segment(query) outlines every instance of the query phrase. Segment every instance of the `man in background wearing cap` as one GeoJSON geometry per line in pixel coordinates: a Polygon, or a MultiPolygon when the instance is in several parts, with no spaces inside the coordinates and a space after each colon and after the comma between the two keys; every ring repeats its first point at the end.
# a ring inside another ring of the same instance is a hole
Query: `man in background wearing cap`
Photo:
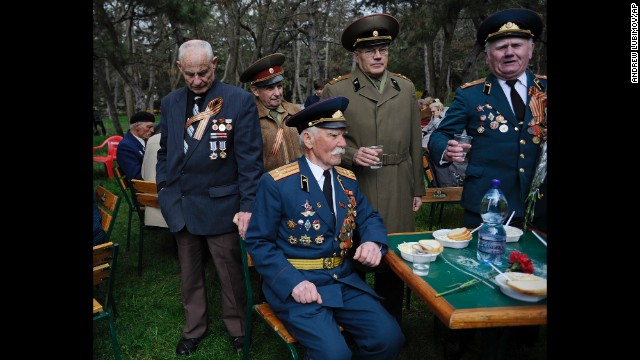
{"type": "Polygon", "coordinates": [[[264,171],[267,172],[292,161],[302,155],[300,148],[297,143],[298,135],[295,129],[284,126],[285,120],[300,110],[297,105],[287,102],[284,98],[282,81],[284,81],[282,65],[285,60],[285,54],[275,53],[262,58],[250,65],[241,75],[240,80],[244,82],[250,82],[251,92],[255,95],[262,134],[264,171]]]}
{"type": "Polygon", "coordinates": [[[352,263],[359,262],[366,266],[377,266],[388,250],[387,231],[379,214],[373,209],[360,189],[353,172],[339,166],[346,147],[345,135],[346,121],[343,113],[350,101],[344,97],[334,97],[313,104],[288,119],[286,125],[298,129],[304,155],[296,161],[266,173],[261,177],[252,216],[245,240],[247,248],[257,270],[264,278],[262,289],[266,299],[287,329],[307,350],[307,359],[395,359],[401,350],[405,338],[398,324],[380,303],[380,298],[353,269],[352,263]],[[350,349],[339,329],[339,324],[354,339],[355,349],[350,349]],[[352,259],[347,256],[357,232],[361,240],[352,259]]]}
{"type": "Polygon", "coordinates": [[[254,98],[250,93],[235,86],[225,84],[214,76],[218,61],[208,41],[190,39],[179,46],[177,66],[183,75],[186,86],[173,91],[162,99],[160,148],[157,155],[156,178],[158,198],[164,218],[176,239],[180,264],[181,289],[181,302],[184,309],[185,323],[181,338],[176,347],[176,356],[188,355],[196,351],[198,344],[205,335],[209,324],[207,292],[204,264],[204,257],[211,254],[219,281],[223,318],[214,320],[223,322],[235,350],[242,351],[245,331],[247,298],[238,235],[244,237],[252,211],[258,181],[263,169],[260,130],[254,98]]]}
{"type": "MultiPolygon", "coordinates": [[[[529,192],[541,149],[542,142],[546,137],[546,116],[539,116],[540,112],[545,112],[547,83],[546,76],[536,75],[527,70],[534,48],[534,41],[540,38],[543,26],[542,18],[536,13],[526,9],[517,8],[500,11],[490,16],[482,22],[477,31],[477,40],[484,48],[485,61],[491,72],[489,76],[463,85],[456,90],[455,98],[444,119],[431,136],[428,146],[431,156],[445,166],[462,161],[462,149],[452,137],[465,131],[474,138],[470,150],[467,155],[468,163],[461,204],[464,209],[464,227],[475,228],[483,221],[479,214],[481,199],[490,187],[492,179],[501,179],[501,190],[506,194],[510,212],[515,211],[515,216],[510,224],[521,227],[525,209],[525,200],[529,192]],[[510,81],[514,82],[516,92],[511,92],[510,81]]],[[[543,184],[543,197],[536,202],[533,226],[546,232],[546,190],[543,184]]]]}
{"type": "Polygon", "coordinates": [[[143,160],[145,152],[146,141],[151,137],[154,132],[154,126],[155,118],[153,114],[142,111],[134,114],[130,119],[130,129],[125,135],[119,144],[116,152],[118,164],[128,179],[142,179],[141,170],[143,160]]]}
{"type": "MultiPolygon", "coordinates": [[[[380,213],[389,233],[415,231],[414,212],[418,211],[422,203],[421,196],[425,194],[424,174],[422,164],[422,155],[420,117],[415,87],[407,77],[387,71],[390,45],[399,32],[399,22],[388,14],[374,14],[357,19],[345,28],[341,37],[342,46],[353,53],[357,66],[353,73],[333,79],[324,87],[323,98],[339,95],[349,98],[351,104],[345,114],[350,123],[350,129],[346,136],[347,148],[342,160],[343,166],[352,169],[359,179],[361,187],[374,208],[380,213]],[[367,147],[372,145],[384,145],[383,154],[367,147]],[[381,160],[384,166],[379,169],[370,169],[371,164],[381,160]]],[[[403,291],[404,283],[383,263],[375,272],[375,290],[384,297],[385,307],[401,322],[403,291]]]]}

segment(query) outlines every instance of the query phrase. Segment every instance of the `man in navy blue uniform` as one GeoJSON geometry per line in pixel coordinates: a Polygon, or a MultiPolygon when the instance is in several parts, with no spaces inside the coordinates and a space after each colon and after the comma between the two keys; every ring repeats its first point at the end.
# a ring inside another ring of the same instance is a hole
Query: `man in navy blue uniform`
{"type": "Polygon", "coordinates": [[[124,172],[128,179],[142,179],[141,170],[145,151],[146,141],[153,135],[155,118],[153,114],[142,111],[134,114],[130,119],[130,129],[125,135],[119,144],[116,152],[118,164],[124,172]]]}
{"type": "Polygon", "coordinates": [[[317,102],[286,120],[287,125],[298,129],[304,155],[296,161],[273,170],[261,177],[252,216],[245,239],[247,249],[258,271],[264,279],[262,289],[266,299],[286,327],[307,350],[307,357],[313,359],[395,359],[400,351],[405,339],[398,324],[380,303],[380,296],[371,289],[353,269],[352,262],[356,261],[371,267],[378,266],[388,247],[386,228],[378,212],[373,209],[360,189],[353,172],[339,166],[346,147],[345,133],[347,125],[343,114],[349,102],[347,98],[338,96],[317,102]],[[355,232],[361,239],[352,259],[347,256],[352,245],[355,232]],[[339,329],[339,325],[353,338],[355,345],[351,349],[339,329]]]}
{"type": "Polygon", "coordinates": [[[258,181],[263,171],[261,132],[256,105],[252,94],[237,87],[223,83],[214,76],[218,61],[209,42],[195,39],[183,43],[179,48],[177,65],[183,76],[186,86],[173,91],[162,99],[160,148],[157,153],[156,178],[159,202],[163,216],[176,239],[181,270],[181,301],[184,309],[185,323],[181,338],[176,347],[176,356],[188,355],[194,352],[208,328],[208,306],[203,257],[210,253],[220,282],[219,295],[222,299],[222,320],[237,351],[242,351],[245,329],[247,300],[238,235],[244,236],[250,219],[258,181]]]}
{"type": "MultiPolygon", "coordinates": [[[[520,224],[525,213],[525,200],[529,193],[543,143],[546,139],[546,98],[547,76],[534,74],[527,70],[535,44],[542,32],[543,22],[538,14],[530,10],[518,8],[500,11],[488,17],[478,28],[477,41],[485,47],[484,56],[491,73],[486,77],[463,85],[456,90],[454,101],[447,111],[446,116],[431,136],[428,146],[432,157],[442,165],[448,166],[453,162],[463,162],[462,148],[453,138],[455,134],[461,134],[464,130],[473,137],[470,149],[461,203],[464,209],[464,226],[475,229],[482,221],[479,214],[481,199],[491,185],[491,179],[501,179],[501,190],[506,194],[510,213],[515,210],[515,215],[511,224],[520,224]]],[[[546,232],[546,186],[544,182],[540,188],[542,196],[535,204],[532,226],[546,232]]]]}

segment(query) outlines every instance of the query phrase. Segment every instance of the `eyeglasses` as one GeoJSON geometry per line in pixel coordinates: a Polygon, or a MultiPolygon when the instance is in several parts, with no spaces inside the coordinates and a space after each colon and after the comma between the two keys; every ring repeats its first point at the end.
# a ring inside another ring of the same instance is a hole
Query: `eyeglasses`
{"type": "Polygon", "coordinates": [[[388,55],[389,47],[383,47],[379,48],[362,50],[356,51],[359,53],[364,55],[365,57],[370,58],[374,57],[377,51],[378,52],[382,55],[388,55]]]}

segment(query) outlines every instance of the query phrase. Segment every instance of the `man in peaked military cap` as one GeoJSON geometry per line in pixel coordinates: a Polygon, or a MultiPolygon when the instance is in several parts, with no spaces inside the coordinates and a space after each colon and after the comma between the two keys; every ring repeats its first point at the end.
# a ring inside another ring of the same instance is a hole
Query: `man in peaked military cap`
{"type": "Polygon", "coordinates": [[[264,169],[267,172],[297,159],[302,153],[297,143],[298,134],[295,130],[284,125],[285,121],[300,110],[298,106],[288,102],[284,99],[282,82],[284,79],[282,65],[285,60],[285,55],[280,53],[274,53],[258,60],[249,66],[240,77],[241,81],[250,83],[250,88],[256,99],[262,133],[264,169]]]}
{"type": "MultiPolygon", "coordinates": [[[[414,212],[418,211],[422,203],[421,198],[425,191],[422,156],[420,116],[414,84],[406,77],[387,70],[391,44],[399,34],[399,23],[394,17],[387,14],[373,14],[355,20],[344,29],[340,41],[346,50],[352,52],[357,66],[353,73],[341,76],[332,80],[326,85],[322,95],[323,98],[339,95],[347,97],[351,103],[345,114],[351,126],[346,137],[347,147],[341,163],[356,174],[364,192],[374,208],[381,214],[389,232],[415,232],[414,212]],[[381,160],[384,166],[379,169],[371,169],[371,165],[381,160]],[[384,151],[369,149],[370,145],[383,145],[384,151]]],[[[404,283],[383,263],[375,271],[375,290],[385,298],[383,305],[401,322],[404,283]]]]}
{"type": "MultiPolygon", "coordinates": [[[[462,160],[462,148],[452,137],[465,131],[474,138],[467,157],[468,164],[461,202],[464,209],[464,227],[475,228],[482,222],[479,212],[482,197],[490,187],[492,179],[501,179],[501,188],[507,197],[509,212],[516,211],[511,223],[521,227],[527,200],[543,143],[546,139],[546,76],[534,74],[527,70],[535,46],[534,42],[540,38],[543,26],[542,17],[530,10],[517,8],[500,11],[490,16],[482,22],[477,31],[477,41],[485,47],[485,61],[491,72],[489,76],[463,85],[457,89],[454,100],[444,119],[432,135],[428,145],[431,154],[443,167],[462,160]]],[[[546,187],[544,183],[541,188],[542,199],[535,201],[533,226],[546,232],[546,187]]]]}
{"type": "Polygon", "coordinates": [[[289,118],[285,124],[298,130],[304,155],[296,161],[266,173],[261,177],[252,216],[245,239],[247,248],[257,270],[263,277],[262,289],[266,299],[285,326],[307,350],[307,357],[314,359],[395,359],[400,351],[405,339],[398,324],[380,303],[380,298],[353,269],[352,264],[356,262],[368,266],[377,266],[388,250],[387,231],[379,214],[373,209],[360,189],[353,172],[339,166],[346,146],[345,136],[346,120],[344,114],[350,101],[344,97],[333,97],[315,103],[289,118]],[[356,349],[350,349],[339,329],[338,324],[355,340],[356,349]],[[347,256],[357,233],[361,241],[352,259],[347,256]]]}

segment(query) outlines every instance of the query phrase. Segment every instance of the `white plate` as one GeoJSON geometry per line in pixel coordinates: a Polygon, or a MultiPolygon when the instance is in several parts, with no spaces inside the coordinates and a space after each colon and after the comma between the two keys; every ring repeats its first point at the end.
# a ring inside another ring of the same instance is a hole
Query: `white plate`
{"type": "Polygon", "coordinates": [[[471,239],[467,240],[457,241],[459,240],[452,240],[447,237],[448,232],[452,229],[441,229],[433,232],[433,237],[441,243],[443,247],[456,248],[464,248],[468,246],[471,239]]]}
{"type": "Polygon", "coordinates": [[[406,245],[411,246],[419,243],[417,242],[406,242],[398,245],[398,249],[400,250],[402,258],[406,260],[411,262],[422,263],[435,261],[440,253],[428,254],[414,254],[404,251],[399,245],[406,245]]]}
{"type": "Polygon", "coordinates": [[[507,278],[505,274],[500,274],[495,277],[495,281],[498,285],[503,294],[515,299],[527,302],[537,302],[546,298],[546,295],[532,295],[524,294],[510,288],[506,283],[507,278]]]}

